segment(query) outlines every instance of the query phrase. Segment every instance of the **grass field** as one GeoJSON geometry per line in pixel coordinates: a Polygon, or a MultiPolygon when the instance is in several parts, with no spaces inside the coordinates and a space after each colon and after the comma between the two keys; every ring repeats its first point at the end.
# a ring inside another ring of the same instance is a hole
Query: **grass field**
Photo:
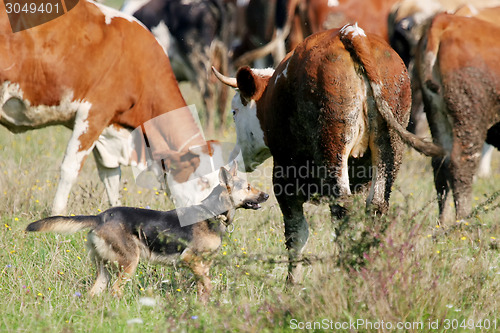
{"type": "MultiPolygon", "coordinates": [[[[211,273],[215,289],[207,306],[198,303],[192,274],[184,268],[142,264],[127,286],[124,298],[118,301],[108,293],[93,299],[87,294],[96,273],[86,253],[86,232],[71,235],[26,234],[22,231],[31,221],[48,216],[59,175],[58,169],[70,131],[61,127],[52,127],[15,136],[0,127],[0,286],[1,332],[116,332],[214,331],[243,332],[288,331],[301,327],[321,329],[339,328],[343,331],[395,331],[399,322],[407,332],[433,331],[437,332],[456,331],[480,331],[500,325],[496,317],[500,311],[500,257],[497,243],[500,238],[499,210],[500,198],[487,202],[500,187],[500,154],[495,152],[492,178],[478,180],[474,188],[474,206],[478,207],[474,216],[455,228],[438,227],[437,210],[429,160],[409,150],[393,192],[390,213],[380,220],[366,216],[362,197],[356,197],[352,214],[344,222],[345,231],[337,240],[333,236],[334,226],[330,221],[327,206],[306,205],[311,234],[304,253],[309,259],[302,285],[286,287],[284,282],[287,266],[281,213],[273,197],[261,211],[238,211],[234,232],[226,236],[211,273]],[[379,241],[379,246],[368,249],[367,244],[379,241]],[[362,260],[364,265],[348,265],[362,260]]],[[[87,162],[69,199],[70,214],[97,214],[109,206],[91,156],[87,162]]],[[[136,187],[129,168],[123,171],[122,201],[124,205],[168,209],[174,207],[163,193],[136,187]]],[[[270,192],[270,177],[252,177],[253,184],[270,192]]],[[[220,140],[234,140],[235,134],[230,126],[220,133],[220,140]]],[[[272,164],[270,160],[260,168],[261,174],[268,174],[272,164]]],[[[199,103],[184,85],[183,90],[189,101],[199,103]]]]}
{"type": "MultiPolygon", "coordinates": [[[[336,238],[327,206],[306,204],[305,212],[310,225],[310,239],[304,251],[305,262],[303,283],[286,287],[287,255],[284,243],[282,215],[273,196],[260,211],[238,211],[234,231],[226,236],[211,271],[214,290],[208,304],[204,305],[197,300],[194,276],[183,267],[165,266],[142,263],[126,287],[124,298],[117,300],[109,292],[92,299],[88,293],[96,274],[86,250],[86,231],[72,235],[26,234],[23,229],[31,222],[49,215],[59,176],[59,166],[71,131],[62,127],[53,127],[16,135],[0,126],[0,332],[285,332],[297,330],[355,332],[500,332],[500,267],[500,153],[495,151],[492,177],[476,181],[473,197],[474,213],[465,221],[449,226],[437,225],[437,206],[430,160],[408,149],[392,195],[390,212],[380,219],[365,215],[364,198],[355,197],[351,214],[339,223],[344,231],[336,238]]],[[[97,174],[93,157],[89,157],[69,199],[69,214],[96,214],[108,208],[106,194],[97,174]]],[[[164,192],[136,187],[130,169],[124,168],[122,180],[121,196],[123,205],[172,210],[173,206],[164,192]]],[[[253,185],[271,193],[270,170],[273,162],[269,160],[249,177],[253,185]]],[[[234,142],[235,134],[230,122],[228,127],[220,131],[218,139],[234,142]]],[[[201,105],[199,98],[187,85],[182,85],[187,102],[201,105]]],[[[122,0],[112,0],[116,8],[122,0]]]]}

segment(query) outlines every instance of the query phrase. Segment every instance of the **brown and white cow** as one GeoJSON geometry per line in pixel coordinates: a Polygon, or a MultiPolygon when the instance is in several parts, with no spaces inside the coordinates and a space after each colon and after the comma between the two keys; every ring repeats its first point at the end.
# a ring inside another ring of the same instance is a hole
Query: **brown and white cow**
{"type": "Polygon", "coordinates": [[[462,0],[400,0],[392,8],[388,20],[388,35],[391,46],[395,49],[408,67],[414,59],[417,45],[426,31],[431,19],[437,14],[441,12],[447,12],[462,16],[472,16],[483,19],[492,23],[496,23],[496,19],[495,14],[490,12],[491,7],[500,5],[500,0],[476,0],[473,5],[469,2],[462,0]]]}
{"type": "Polygon", "coordinates": [[[74,8],[59,18],[31,29],[13,33],[3,3],[0,7],[0,105],[0,123],[14,133],[52,125],[61,124],[73,130],[61,165],[60,178],[52,209],[53,214],[60,214],[65,211],[69,194],[81,168],[89,153],[94,149],[100,177],[104,181],[111,204],[117,204],[120,174],[120,166],[132,163],[134,152],[130,144],[130,131],[142,125],[149,120],[172,110],[180,109],[167,128],[158,128],[151,126],[147,134],[152,152],[156,158],[171,157],[169,161],[175,160],[184,164],[181,174],[173,175],[178,181],[186,180],[198,166],[199,158],[188,151],[189,147],[206,144],[179,90],[167,56],[152,34],[141,24],[132,18],[110,8],[88,1],[80,1],[74,8]]]}
{"type": "MultiPolygon", "coordinates": [[[[410,118],[409,130],[416,133],[427,131],[420,84],[414,73],[414,62],[417,46],[427,29],[432,19],[437,13],[446,11],[455,15],[464,16],[473,16],[490,22],[495,24],[499,24],[498,20],[500,8],[491,8],[488,6],[496,6],[500,5],[500,0],[476,0],[473,5],[463,0],[401,0],[393,7],[389,16],[389,38],[391,45],[401,57],[409,69],[410,74],[412,78],[412,110],[410,118]]],[[[483,150],[480,162],[477,175],[484,178],[491,176],[491,160],[494,147],[485,143],[483,150]]]]}
{"type": "MultiPolygon", "coordinates": [[[[339,205],[359,185],[372,181],[366,205],[381,213],[387,211],[391,189],[400,165],[404,146],[399,133],[407,140],[420,147],[429,147],[402,129],[407,124],[411,101],[410,81],[404,64],[399,57],[381,37],[366,33],[356,25],[348,25],[340,30],[331,30],[311,35],[283,60],[276,70],[257,70],[246,67],[240,68],[235,78],[228,78],[216,73],[223,82],[238,89],[232,104],[237,133],[237,142],[241,148],[246,168],[250,171],[272,155],[274,159],[273,175],[274,191],[284,216],[286,243],[291,258],[299,254],[308,239],[308,226],[303,213],[303,203],[319,195],[329,197],[332,215],[341,216],[346,210],[339,205]]],[[[288,278],[292,283],[296,277],[295,264],[290,264],[288,278]]],[[[441,154],[440,148],[434,147],[428,153],[441,154]]]]}
{"type": "Polygon", "coordinates": [[[439,205],[440,217],[442,221],[448,220],[449,210],[446,202],[451,190],[453,194],[457,219],[466,218],[470,212],[473,178],[476,172],[484,140],[498,148],[500,147],[498,136],[500,125],[500,67],[497,56],[500,52],[500,43],[497,36],[500,32],[500,26],[481,19],[441,13],[434,17],[417,53],[417,71],[424,99],[425,110],[434,141],[445,149],[448,155],[445,159],[434,157],[432,162],[439,205]]]}

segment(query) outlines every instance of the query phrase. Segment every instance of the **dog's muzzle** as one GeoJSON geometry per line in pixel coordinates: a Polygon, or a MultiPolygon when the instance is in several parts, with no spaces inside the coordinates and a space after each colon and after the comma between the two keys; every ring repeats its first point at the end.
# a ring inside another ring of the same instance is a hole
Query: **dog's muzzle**
{"type": "Polygon", "coordinates": [[[261,192],[261,193],[257,199],[255,200],[248,200],[243,203],[243,207],[246,209],[250,209],[257,210],[261,208],[260,202],[261,203],[262,203],[268,200],[269,196],[267,193],[261,192]]]}

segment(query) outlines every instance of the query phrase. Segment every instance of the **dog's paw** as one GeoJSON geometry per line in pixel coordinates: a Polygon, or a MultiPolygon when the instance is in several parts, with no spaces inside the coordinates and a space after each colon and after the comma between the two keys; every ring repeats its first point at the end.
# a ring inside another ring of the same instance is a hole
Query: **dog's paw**
{"type": "Polygon", "coordinates": [[[224,215],[220,215],[216,216],[216,218],[217,219],[221,222],[227,222],[227,217],[224,215]]]}

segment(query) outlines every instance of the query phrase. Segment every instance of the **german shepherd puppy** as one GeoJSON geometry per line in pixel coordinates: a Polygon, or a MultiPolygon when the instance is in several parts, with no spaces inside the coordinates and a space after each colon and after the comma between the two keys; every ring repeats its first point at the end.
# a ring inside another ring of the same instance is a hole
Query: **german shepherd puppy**
{"type": "Polygon", "coordinates": [[[116,262],[118,269],[118,279],[112,286],[114,295],[122,297],[122,288],[130,277],[135,273],[140,257],[150,261],[164,263],[173,261],[180,253],[180,260],[192,270],[197,280],[198,293],[201,300],[207,301],[211,290],[211,282],[208,276],[211,263],[210,257],[219,249],[225,229],[232,221],[236,208],[260,209],[260,204],[268,199],[268,194],[253,188],[247,182],[236,175],[237,167],[235,162],[229,171],[222,167],[219,173],[220,183],[201,204],[169,211],[159,211],[127,207],[113,207],[98,215],[84,216],[54,216],[31,223],[27,226],[26,231],[73,233],[86,228],[92,229],[88,235],[88,246],[96,265],[97,275],[96,281],[90,292],[91,296],[101,293],[107,286],[111,278],[107,267],[116,262]],[[183,227],[179,221],[183,214],[189,214],[191,221],[200,221],[183,227]],[[217,215],[210,212],[224,212],[217,215]]]}

